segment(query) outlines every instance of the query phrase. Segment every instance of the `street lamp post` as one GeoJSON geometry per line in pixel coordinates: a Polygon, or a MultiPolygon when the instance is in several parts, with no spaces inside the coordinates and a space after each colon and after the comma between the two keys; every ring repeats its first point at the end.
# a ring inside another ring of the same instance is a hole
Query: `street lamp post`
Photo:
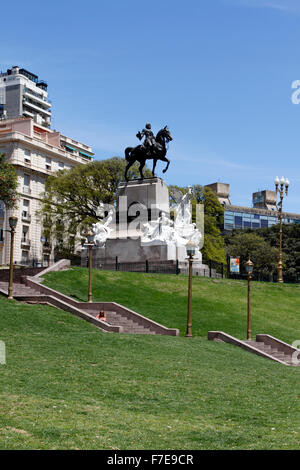
{"type": "Polygon", "coordinates": [[[92,303],[92,254],[93,252],[92,251],[94,243],[94,233],[91,231],[90,231],[86,234],[88,242],[87,244],[89,251],[89,276],[88,295],[88,302],[92,303]]]}
{"type": "Polygon", "coordinates": [[[253,263],[250,259],[245,263],[247,275],[248,275],[248,292],[247,311],[247,340],[251,340],[251,290],[251,282],[254,264],[253,263]]]}
{"type": "Polygon", "coordinates": [[[288,195],[289,180],[287,178],[281,177],[280,179],[276,176],[274,183],[275,183],[276,195],[279,193],[280,198],[280,202],[278,203],[279,209],[279,215],[280,229],[279,250],[279,254],[277,270],[278,275],[277,278],[277,282],[283,283],[283,274],[282,251],[282,218],[283,214],[282,210],[284,194],[288,195]]]}
{"type": "Polygon", "coordinates": [[[11,236],[10,255],[10,261],[9,276],[8,295],[8,299],[11,300],[13,299],[13,270],[14,266],[13,262],[14,256],[14,238],[16,227],[18,220],[18,218],[12,215],[9,219],[9,223],[11,236]]]}
{"type": "Polygon", "coordinates": [[[189,271],[188,292],[188,309],[187,322],[187,326],[186,337],[192,337],[192,273],[193,275],[192,268],[193,258],[195,254],[195,246],[192,241],[189,241],[187,245],[186,244],[186,249],[188,257],[189,265],[189,271]]]}

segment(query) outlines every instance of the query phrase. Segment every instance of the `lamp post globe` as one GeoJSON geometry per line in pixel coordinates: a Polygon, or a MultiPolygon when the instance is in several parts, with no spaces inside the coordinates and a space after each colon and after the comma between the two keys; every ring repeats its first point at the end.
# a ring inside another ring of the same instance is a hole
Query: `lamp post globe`
{"type": "Polygon", "coordinates": [[[249,276],[250,273],[250,276],[253,272],[253,269],[254,265],[252,261],[250,259],[249,257],[249,259],[245,264],[246,271],[249,276]]]}

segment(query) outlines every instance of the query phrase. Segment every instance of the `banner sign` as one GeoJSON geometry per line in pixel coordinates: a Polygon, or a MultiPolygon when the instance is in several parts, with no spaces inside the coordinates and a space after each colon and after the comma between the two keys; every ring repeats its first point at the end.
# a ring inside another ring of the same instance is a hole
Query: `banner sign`
{"type": "Polygon", "coordinates": [[[230,257],[230,271],[231,273],[235,273],[239,274],[240,272],[240,259],[239,257],[235,258],[230,257]]]}

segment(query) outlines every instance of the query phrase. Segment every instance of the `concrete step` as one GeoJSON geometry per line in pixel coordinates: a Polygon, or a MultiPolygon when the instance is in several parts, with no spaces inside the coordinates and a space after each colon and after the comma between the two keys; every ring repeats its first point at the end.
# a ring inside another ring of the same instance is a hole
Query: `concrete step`
{"type": "Polygon", "coordinates": [[[252,341],[249,340],[244,342],[266,353],[275,358],[285,362],[287,363],[290,359],[290,356],[285,354],[283,351],[279,351],[279,350],[264,343],[251,340],[252,341]]]}
{"type": "MultiPolygon", "coordinates": [[[[134,334],[155,334],[155,332],[133,320],[126,317],[118,314],[112,311],[105,311],[106,319],[108,323],[114,326],[123,326],[123,333],[134,334]]],[[[95,316],[100,312],[93,310],[84,310],[94,316],[95,316]]]]}

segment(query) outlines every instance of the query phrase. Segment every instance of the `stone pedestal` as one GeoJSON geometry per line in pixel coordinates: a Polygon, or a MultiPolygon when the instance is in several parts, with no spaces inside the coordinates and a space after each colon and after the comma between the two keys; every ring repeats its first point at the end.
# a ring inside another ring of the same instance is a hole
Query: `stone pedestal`
{"type": "Polygon", "coordinates": [[[160,178],[156,177],[142,180],[134,180],[120,183],[117,193],[117,222],[120,220],[125,220],[125,215],[127,216],[129,222],[139,215],[143,216],[145,222],[156,219],[163,213],[169,217],[170,213],[169,204],[169,194],[167,184],[160,178]]]}

